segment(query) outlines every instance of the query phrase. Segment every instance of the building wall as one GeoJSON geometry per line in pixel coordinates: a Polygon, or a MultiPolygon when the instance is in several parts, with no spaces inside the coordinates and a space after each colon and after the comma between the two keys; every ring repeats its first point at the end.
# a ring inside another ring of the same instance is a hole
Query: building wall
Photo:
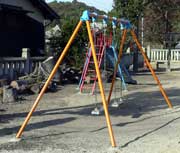
{"type": "Polygon", "coordinates": [[[31,48],[31,53],[30,51],[31,56],[39,56],[42,54],[41,51],[44,50],[44,28],[43,24],[24,14],[16,12],[1,12],[0,15],[0,57],[17,57],[21,56],[22,48],[31,48]]]}
{"type": "Polygon", "coordinates": [[[0,0],[0,3],[11,5],[22,7],[23,7],[23,9],[34,12],[32,13],[28,13],[28,17],[29,16],[38,21],[39,22],[43,23],[44,22],[44,18],[42,14],[37,7],[36,9],[29,0],[0,0]]]}

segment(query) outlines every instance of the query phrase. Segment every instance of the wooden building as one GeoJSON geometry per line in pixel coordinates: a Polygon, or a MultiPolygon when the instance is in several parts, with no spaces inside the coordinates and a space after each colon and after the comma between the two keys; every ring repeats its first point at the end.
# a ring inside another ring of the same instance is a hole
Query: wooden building
{"type": "Polygon", "coordinates": [[[47,4],[44,0],[0,0],[0,57],[16,57],[21,56],[22,50],[22,48],[30,48],[31,52],[30,51],[31,56],[40,56],[43,52],[45,44],[45,29],[44,25],[45,21],[52,21],[59,18],[59,17],[47,4]]]}

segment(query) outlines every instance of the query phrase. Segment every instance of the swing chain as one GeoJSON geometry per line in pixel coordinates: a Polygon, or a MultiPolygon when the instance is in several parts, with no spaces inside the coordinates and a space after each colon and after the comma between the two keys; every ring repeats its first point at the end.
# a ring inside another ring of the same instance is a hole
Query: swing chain
{"type": "Polygon", "coordinates": [[[103,27],[104,29],[107,28],[107,24],[108,16],[107,15],[103,15],[103,27]]]}
{"type": "Polygon", "coordinates": [[[115,17],[113,17],[112,24],[112,28],[115,29],[116,29],[117,22],[117,18],[115,17]]]}
{"type": "Polygon", "coordinates": [[[95,29],[96,27],[96,21],[98,14],[95,12],[91,13],[93,14],[92,21],[92,29],[95,29]]]}

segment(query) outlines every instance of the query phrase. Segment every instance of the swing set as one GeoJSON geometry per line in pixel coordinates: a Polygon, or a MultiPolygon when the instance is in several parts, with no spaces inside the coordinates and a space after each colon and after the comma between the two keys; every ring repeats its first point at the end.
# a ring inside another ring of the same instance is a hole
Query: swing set
{"type": "MultiPolygon", "coordinates": [[[[99,68],[100,70],[103,65],[103,73],[104,77],[103,78],[106,82],[107,76],[107,59],[113,68],[118,59],[117,56],[116,48],[117,44],[115,41],[117,23],[117,19],[114,17],[112,21],[112,25],[113,33],[111,30],[108,35],[107,33],[108,29],[107,28],[107,16],[104,16],[103,20],[102,21],[102,26],[100,29],[97,25],[96,21],[96,17],[92,17],[92,19],[91,30],[93,35],[97,58],[99,68]]],[[[84,91],[91,93],[92,95],[96,94],[95,91],[97,79],[97,76],[94,65],[94,61],[92,55],[92,49],[89,45],[86,54],[86,56],[82,73],[80,81],[77,89],[79,89],[81,94],[84,91]]],[[[127,91],[127,87],[125,81],[122,71],[121,65],[119,63],[118,68],[118,77],[120,77],[123,89],[123,90],[127,91]]],[[[96,16],[98,15],[94,13],[92,13],[96,16]]]]}
{"type": "Polygon", "coordinates": [[[167,95],[154,71],[145,54],[142,47],[139,42],[135,33],[132,26],[128,20],[120,19],[116,19],[116,22],[122,25],[123,25],[124,29],[123,30],[122,39],[120,44],[120,48],[118,56],[118,60],[116,63],[113,75],[113,77],[108,97],[108,99],[106,99],[104,88],[102,82],[101,74],[99,68],[96,52],[93,37],[90,26],[90,22],[93,16],[94,17],[101,19],[107,18],[106,19],[111,21],[115,19],[112,17],[107,17],[103,15],[99,15],[85,11],[84,11],[81,17],[79,22],[76,27],[69,40],[58,60],[48,78],[40,92],[32,107],[25,120],[21,126],[16,136],[16,138],[20,138],[33,113],[38,105],[48,86],[67,53],[71,45],[83,23],[86,23],[87,30],[91,48],[97,76],[100,91],[106,120],[110,138],[111,143],[112,147],[116,147],[116,144],[113,132],[110,118],[108,110],[108,105],[110,101],[113,88],[115,81],[116,75],[122,54],[123,48],[125,42],[127,31],[130,31],[131,34],[142,55],[143,56],[147,66],[151,72],[153,77],[157,83],[162,94],[169,108],[172,108],[172,105],[167,95]]]}

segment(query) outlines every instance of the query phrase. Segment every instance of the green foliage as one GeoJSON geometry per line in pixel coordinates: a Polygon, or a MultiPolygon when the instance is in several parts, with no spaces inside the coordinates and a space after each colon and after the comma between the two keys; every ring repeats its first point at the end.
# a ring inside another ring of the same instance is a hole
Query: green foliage
{"type": "MultiPolygon", "coordinates": [[[[94,12],[94,11],[101,14],[105,14],[104,12],[97,9],[93,7],[87,6],[87,5],[83,3],[77,2],[77,0],[75,0],[71,3],[72,2],[59,2],[55,1],[48,4],[59,14],[60,18],[60,20],[55,22],[49,27],[48,26],[49,29],[58,23],[59,26],[61,30],[61,34],[58,38],[56,37],[52,39],[51,47],[56,47],[56,54],[59,56],[69,39],[74,29],[79,21],[83,11],[86,10],[88,10],[94,12]]],[[[87,46],[88,42],[87,31],[84,25],[82,27],[72,45],[71,46],[69,53],[66,60],[67,63],[72,65],[76,67],[79,67],[83,65],[84,60],[83,56],[85,55],[86,49],[85,51],[85,46],[87,46]]]]}
{"type": "Polygon", "coordinates": [[[138,21],[137,17],[139,16],[139,20],[143,14],[144,20],[144,25],[145,41],[150,42],[155,42],[155,43],[159,42],[160,44],[164,44],[166,38],[165,37],[165,33],[172,32],[180,32],[180,4],[179,0],[127,0],[114,0],[114,4],[113,9],[110,14],[112,14],[116,16],[128,18],[135,26],[140,25],[140,20],[138,21]]]}
{"type": "Polygon", "coordinates": [[[114,0],[114,6],[113,6],[115,13],[116,11],[116,16],[121,17],[123,17],[129,19],[132,23],[136,25],[137,23],[137,16],[140,16],[142,13],[144,9],[144,5],[145,1],[143,0],[119,0],[121,1],[117,0],[114,0]]]}
{"type": "Polygon", "coordinates": [[[163,0],[159,1],[154,1],[149,4],[146,8],[145,16],[146,26],[146,39],[151,41],[154,42],[160,42],[162,45],[163,43],[165,48],[168,45],[166,44],[167,36],[166,38],[167,33],[176,32],[180,31],[180,19],[179,21],[180,14],[180,8],[178,4],[179,3],[178,0],[163,0]]]}
{"type": "MultiPolygon", "coordinates": [[[[142,15],[144,12],[145,6],[149,3],[148,0],[114,0],[113,10],[108,14],[115,16],[116,16],[120,18],[124,18],[129,20],[131,23],[131,24],[135,26],[135,30],[137,28],[139,23],[139,19],[142,15]]],[[[125,45],[128,46],[129,46],[129,45],[133,40],[132,41],[132,37],[128,32],[127,36],[126,40],[127,40],[125,45]]],[[[119,37],[120,39],[120,36],[119,37]]]]}

